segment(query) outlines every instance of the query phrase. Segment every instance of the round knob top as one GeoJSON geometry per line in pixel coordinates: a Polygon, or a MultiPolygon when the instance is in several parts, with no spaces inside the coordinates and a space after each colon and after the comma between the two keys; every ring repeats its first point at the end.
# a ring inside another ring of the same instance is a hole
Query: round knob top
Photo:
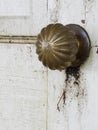
{"type": "Polygon", "coordinates": [[[72,66],[72,65],[76,59],[76,54],[78,53],[79,43],[75,35],[76,35],[69,27],[65,26],[62,26],[64,25],[57,23],[59,24],[51,24],[41,30],[41,31],[37,38],[36,47],[37,47],[36,51],[38,55],[40,62],[41,60],[43,64],[51,69],[55,70],[56,69],[61,70],[67,67],[72,66]]]}
{"type": "Polygon", "coordinates": [[[88,34],[85,30],[85,29],[78,25],[74,24],[69,24],[65,26],[62,26],[64,25],[57,23],[59,24],[51,24],[41,30],[41,31],[37,38],[36,47],[37,47],[36,51],[38,55],[40,62],[41,60],[43,64],[51,69],[55,70],[56,69],[60,70],[64,69],[68,67],[73,67],[80,66],[86,60],[89,55],[90,50],[91,46],[90,38],[89,38],[88,34]]]}

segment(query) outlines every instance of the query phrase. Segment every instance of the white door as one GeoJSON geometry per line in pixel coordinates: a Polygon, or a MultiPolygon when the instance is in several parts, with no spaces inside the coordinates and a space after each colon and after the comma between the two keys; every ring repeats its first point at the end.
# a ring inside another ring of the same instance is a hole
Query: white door
{"type": "Polygon", "coordinates": [[[97,92],[98,88],[98,82],[97,78],[98,72],[98,48],[98,35],[97,31],[98,25],[98,18],[97,14],[98,10],[98,1],[96,0],[38,0],[0,0],[0,130],[93,130],[91,129],[98,130],[98,102],[97,104],[98,96],[97,92]],[[58,71],[53,71],[49,70],[42,65],[38,60],[35,49],[35,45],[30,43],[35,43],[35,37],[40,31],[43,27],[50,23],[55,23],[59,22],[66,25],[66,24],[73,23],[78,24],[82,26],[86,29],[90,36],[92,45],[90,56],[84,65],[81,66],[79,73],[80,77],[75,85],[74,82],[75,80],[73,76],[70,76],[66,85],[66,75],[65,71],[60,72],[58,71]],[[66,87],[66,97],[64,104],[62,99],[59,105],[59,112],[57,109],[57,104],[63,91],[66,87]],[[23,44],[27,42],[29,44],[23,44]]]}
{"type": "Polygon", "coordinates": [[[33,36],[37,34],[43,26],[47,24],[47,8],[46,6],[47,4],[45,0],[40,1],[32,0],[0,0],[0,37],[1,41],[0,46],[0,130],[46,130],[47,118],[47,69],[38,61],[37,56],[35,50],[35,46],[32,44],[17,44],[20,40],[20,38],[22,43],[30,41],[31,40],[25,40],[25,37],[22,40],[22,36],[33,36]],[[9,36],[15,36],[13,41],[9,36]],[[17,36],[20,36],[17,42],[17,36]],[[8,44],[7,42],[12,42],[12,44],[8,44]],[[13,44],[16,40],[17,43],[13,44]]]}

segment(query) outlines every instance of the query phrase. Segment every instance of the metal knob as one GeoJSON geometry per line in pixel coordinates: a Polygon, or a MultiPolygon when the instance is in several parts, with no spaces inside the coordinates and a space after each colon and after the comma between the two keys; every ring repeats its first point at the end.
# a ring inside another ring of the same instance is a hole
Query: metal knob
{"type": "Polygon", "coordinates": [[[50,69],[55,70],[55,69],[62,70],[68,67],[73,67],[80,66],[86,60],[89,55],[91,45],[89,37],[87,33],[81,26],[74,24],[70,24],[65,26],[61,24],[57,23],[58,24],[51,24],[41,30],[40,34],[37,37],[36,47],[36,51],[38,55],[39,60],[42,61],[43,65],[50,68],[50,69]]]}

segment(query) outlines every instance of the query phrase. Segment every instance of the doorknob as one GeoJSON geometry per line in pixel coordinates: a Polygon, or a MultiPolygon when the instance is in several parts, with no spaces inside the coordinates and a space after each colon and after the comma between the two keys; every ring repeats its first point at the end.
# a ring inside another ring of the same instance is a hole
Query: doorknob
{"type": "Polygon", "coordinates": [[[90,50],[91,46],[90,40],[88,35],[84,28],[81,27],[81,26],[74,24],[69,24],[65,26],[59,23],[55,24],[50,24],[42,29],[40,33],[37,37],[36,48],[36,52],[38,55],[39,60],[42,61],[43,65],[44,65],[47,67],[48,67],[53,70],[57,69],[58,70],[62,70],[68,67],[76,67],[81,65],[86,60],[89,55],[90,50]]]}

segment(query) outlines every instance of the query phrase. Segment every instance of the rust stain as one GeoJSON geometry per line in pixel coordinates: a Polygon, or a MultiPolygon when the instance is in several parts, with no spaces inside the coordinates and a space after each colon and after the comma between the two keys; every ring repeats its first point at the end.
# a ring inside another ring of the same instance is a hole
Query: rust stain
{"type": "Polygon", "coordinates": [[[60,98],[59,99],[58,103],[57,104],[57,109],[60,113],[60,106],[59,105],[62,99],[63,99],[64,104],[65,104],[66,96],[66,90],[64,89],[62,94],[60,98]]]}
{"type": "Polygon", "coordinates": [[[80,68],[81,67],[70,67],[66,69],[66,83],[71,75],[72,76],[76,79],[74,80],[77,81],[77,83],[80,77],[80,72],[79,74],[80,68]]]}
{"type": "Polygon", "coordinates": [[[80,67],[70,67],[68,68],[67,68],[65,72],[66,76],[65,83],[65,89],[64,89],[62,94],[57,104],[57,110],[60,111],[60,109],[59,105],[61,101],[62,100],[63,100],[63,104],[67,105],[66,104],[66,100],[67,102],[69,99],[70,104],[74,98],[76,100],[78,101],[77,103],[79,112],[83,110],[80,108],[83,108],[84,102],[86,103],[85,100],[86,102],[87,91],[84,85],[84,81],[86,81],[80,77],[83,77],[83,73],[80,71],[80,67]],[[82,83],[83,81],[83,85],[82,83]]]}
{"type": "Polygon", "coordinates": [[[79,92],[78,88],[79,90],[80,80],[80,67],[70,67],[66,69],[66,78],[65,82],[66,84],[65,88],[69,90],[77,89],[76,90],[76,92],[75,93],[71,92],[77,97],[79,96],[79,92]],[[74,78],[74,79],[73,80],[73,78],[74,78]]]}
{"type": "Polygon", "coordinates": [[[85,20],[81,20],[81,23],[85,24],[85,20]]]}
{"type": "Polygon", "coordinates": [[[71,100],[76,99],[77,99],[78,103],[77,102],[79,112],[82,112],[83,106],[84,108],[84,103],[86,103],[86,99],[87,93],[86,86],[84,86],[84,79],[81,77],[83,77],[83,73],[80,71],[80,67],[75,67],[71,68],[72,67],[66,69],[66,77],[65,84],[66,82],[65,88],[67,93],[71,98],[71,100]],[[82,83],[83,81],[83,85],[82,83]]]}

